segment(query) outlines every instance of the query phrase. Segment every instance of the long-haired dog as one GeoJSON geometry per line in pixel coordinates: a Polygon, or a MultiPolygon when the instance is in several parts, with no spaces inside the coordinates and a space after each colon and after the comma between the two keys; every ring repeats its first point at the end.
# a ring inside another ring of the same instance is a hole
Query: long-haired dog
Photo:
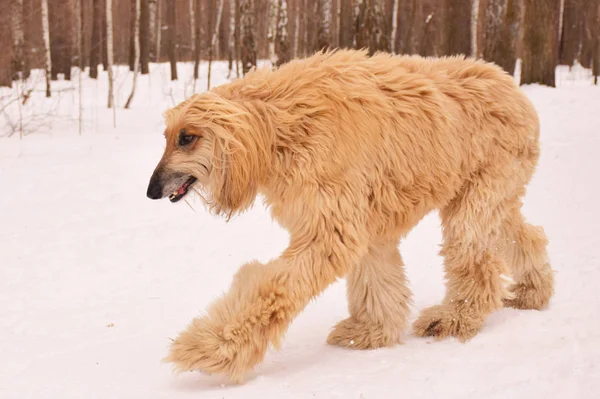
{"type": "Polygon", "coordinates": [[[273,217],[290,233],[290,245],[279,257],[264,265],[254,261],[243,266],[235,276],[229,291],[211,305],[205,316],[197,318],[175,339],[165,360],[173,363],[178,370],[200,370],[210,373],[226,373],[233,381],[243,381],[245,373],[262,361],[269,344],[277,348],[289,325],[310,300],[339,278],[346,278],[350,316],[333,327],[327,342],[359,350],[399,344],[407,323],[411,299],[398,243],[425,214],[438,209],[442,224],[446,293],[442,303],[423,310],[413,326],[416,335],[442,338],[455,335],[463,342],[476,335],[490,313],[505,306],[539,310],[547,305],[553,293],[553,275],[546,252],[547,240],[542,229],[526,223],[520,211],[525,188],[535,169],[539,155],[539,121],[533,106],[510,77],[495,65],[462,57],[434,59],[379,53],[369,57],[365,51],[338,50],[292,61],[277,69],[253,70],[241,79],[194,96],[166,112],[166,149],[150,180],[147,195],[153,199],[168,197],[175,203],[192,188],[204,191],[203,198],[214,213],[230,216],[251,207],[258,193],[263,195],[273,217]]]}

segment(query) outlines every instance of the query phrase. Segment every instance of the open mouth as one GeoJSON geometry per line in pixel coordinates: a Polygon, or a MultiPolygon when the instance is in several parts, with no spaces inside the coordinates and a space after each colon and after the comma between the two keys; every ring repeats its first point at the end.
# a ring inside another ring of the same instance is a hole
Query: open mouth
{"type": "Polygon", "coordinates": [[[188,192],[190,187],[195,183],[197,179],[193,176],[190,176],[178,189],[171,194],[169,196],[169,200],[173,203],[177,202],[178,201],[184,197],[188,192]]]}

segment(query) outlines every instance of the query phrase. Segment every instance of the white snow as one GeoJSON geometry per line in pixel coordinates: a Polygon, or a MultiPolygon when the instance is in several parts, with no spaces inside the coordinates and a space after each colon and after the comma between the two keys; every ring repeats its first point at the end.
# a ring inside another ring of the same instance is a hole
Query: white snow
{"type": "MultiPolygon", "coordinates": [[[[280,352],[271,351],[245,384],[237,387],[221,376],[196,373],[172,374],[170,365],[161,363],[171,339],[228,286],[238,266],[252,259],[267,261],[286,247],[288,237],[259,203],[249,212],[228,222],[208,216],[198,199],[189,200],[195,211],[182,202],[152,201],[144,196],[148,180],[163,150],[162,111],[192,93],[191,66],[180,64],[181,82],[169,82],[167,65],[153,65],[151,77],[141,76],[131,111],[121,109],[131,86],[131,75],[125,67],[117,69],[117,129],[112,128],[112,112],[106,108],[106,73],[98,82],[84,78],[84,133],[78,136],[76,77],[73,82],[52,82],[64,91],[47,101],[43,96],[43,78],[38,79],[38,90],[22,109],[24,116],[38,115],[36,127],[21,140],[18,134],[0,139],[0,399],[78,398],[367,398],[594,398],[600,389],[600,260],[596,252],[600,244],[600,218],[598,176],[600,169],[600,88],[590,85],[589,70],[558,68],[560,87],[555,89],[534,85],[523,88],[538,109],[542,123],[542,157],[525,199],[524,213],[532,223],[543,225],[550,239],[549,252],[556,275],[556,293],[548,309],[540,312],[504,309],[490,316],[480,334],[464,345],[453,339],[438,342],[414,337],[407,329],[404,346],[370,351],[355,351],[328,346],[324,341],[331,327],[347,315],[343,280],[334,285],[308,307],[291,326],[280,352]]],[[[400,244],[414,296],[413,320],[420,309],[438,303],[444,293],[441,260],[437,253],[441,239],[437,214],[431,214],[400,244]]],[[[215,64],[212,86],[226,82],[226,63],[215,64]]],[[[6,110],[14,125],[19,111],[14,104],[6,110]]],[[[7,119],[1,117],[0,134],[8,133],[7,119]]],[[[200,91],[206,87],[205,79],[196,84],[200,91]]],[[[201,76],[206,76],[206,64],[202,64],[201,76]]],[[[3,89],[0,98],[11,94],[3,89]]]]}

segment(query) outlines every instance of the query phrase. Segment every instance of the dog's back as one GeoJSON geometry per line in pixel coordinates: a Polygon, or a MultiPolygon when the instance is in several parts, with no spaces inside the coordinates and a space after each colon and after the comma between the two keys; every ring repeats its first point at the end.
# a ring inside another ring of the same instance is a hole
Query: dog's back
{"type": "Polygon", "coordinates": [[[485,163],[507,162],[505,158],[516,155],[530,162],[532,170],[538,154],[538,120],[534,109],[510,76],[494,64],[462,57],[428,58],[417,56],[392,56],[383,52],[369,57],[365,51],[340,50],[333,52],[316,54],[306,59],[294,60],[276,70],[261,69],[250,72],[242,79],[216,89],[222,95],[241,100],[261,101],[271,112],[279,133],[288,142],[296,142],[303,153],[310,152],[310,157],[296,155],[292,164],[308,173],[327,173],[329,177],[341,174],[347,176],[378,175],[373,168],[386,170],[387,181],[381,183],[402,188],[418,198],[430,197],[433,207],[451,199],[468,176],[478,170],[485,163]],[[293,120],[297,122],[284,127],[284,120],[293,120]]]}

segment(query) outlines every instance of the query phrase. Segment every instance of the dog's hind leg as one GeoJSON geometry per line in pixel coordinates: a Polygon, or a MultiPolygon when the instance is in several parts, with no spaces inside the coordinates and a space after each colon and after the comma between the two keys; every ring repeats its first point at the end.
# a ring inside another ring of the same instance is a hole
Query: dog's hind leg
{"type": "Polygon", "coordinates": [[[328,337],[327,343],[357,349],[369,349],[394,345],[401,342],[401,335],[405,328],[411,299],[411,292],[407,286],[403,263],[395,240],[370,246],[369,251],[361,263],[352,268],[347,276],[347,291],[350,316],[336,325],[328,337]]]}
{"type": "Polygon", "coordinates": [[[481,171],[465,183],[461,191],[440,213],[442,221],[444,242],[441,253],[445,257],[446,294],[442,304],[425,309],[413,325],[415,333],[420,336],[433,336],[437,338],[456,336],[463,342],[476,335],[490,313],[503,307],[503,299],[509,296],[507,280],[508,266],[504,255],[505,249],[501,230],[508,215],[515,206],[516,196],[525,178],[519,170],[518,160],[511,163],[497,162],[494,168],[481,171]]]}
{"type": "Polygon", "coordinates": [[[513,297],[504,300],[505,306],[523,309],[535,309],[539,310],[547,306],[553,293],[554,280],[546,249],[547,239],[542,228],[531,225],[525,222],[519,209],[515,208],[504,224],[503,232],[507,243],[506,258],[512,270],[515,283],[510,289],[513,297]]]}

